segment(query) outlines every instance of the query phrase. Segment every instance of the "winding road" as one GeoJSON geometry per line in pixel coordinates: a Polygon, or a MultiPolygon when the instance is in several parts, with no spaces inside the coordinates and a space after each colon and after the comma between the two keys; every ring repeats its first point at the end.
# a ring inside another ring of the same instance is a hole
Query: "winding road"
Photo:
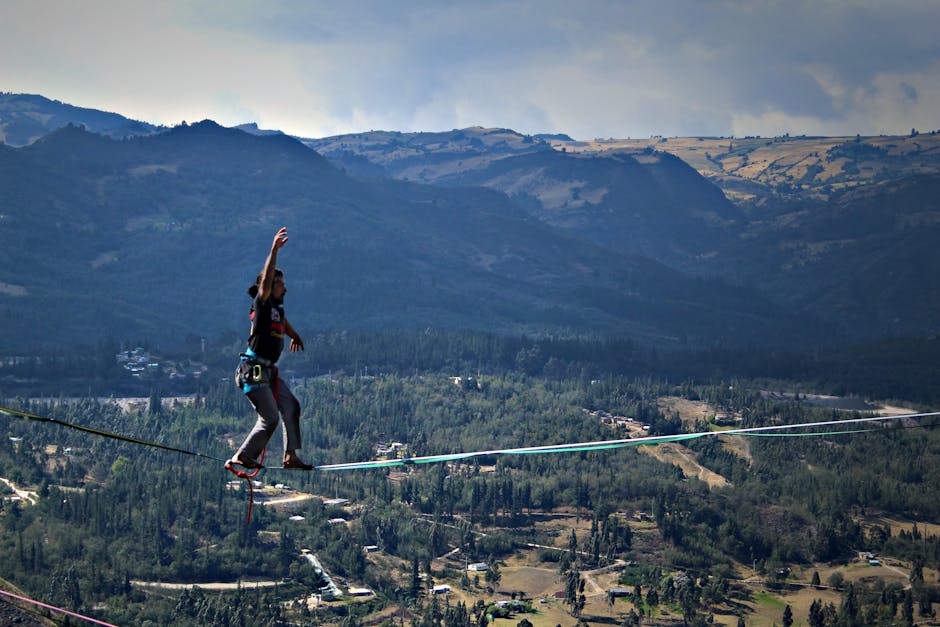
{"type": "Polygon", "coordinates": [[[38,493],[33,492],[22,489],[6,478],[0,478],[0,482],[5,484],[18,496],[22,499],[34,505],[38,502],[38,493]]]}

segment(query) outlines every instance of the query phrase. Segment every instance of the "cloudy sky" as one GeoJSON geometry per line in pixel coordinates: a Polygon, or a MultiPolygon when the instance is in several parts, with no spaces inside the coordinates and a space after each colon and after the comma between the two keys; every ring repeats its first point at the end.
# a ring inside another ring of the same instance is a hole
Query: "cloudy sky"
{"type": "Polygon", "coordinates": [[[511,128],[524,133],[566,133],[575,138],[722,135],[817,134],[821,135],[894,134],[940,129],[940,3],[936,0],[395,0],[231,0],[219,1],[147,0],[0,0],[0,91],[39,94],[71,104],[116,112],[133,118],[166,125],[209,118],[227,126],[247,122],[310,138],[367,130],[437,131],[476,125],[511,128]]]}

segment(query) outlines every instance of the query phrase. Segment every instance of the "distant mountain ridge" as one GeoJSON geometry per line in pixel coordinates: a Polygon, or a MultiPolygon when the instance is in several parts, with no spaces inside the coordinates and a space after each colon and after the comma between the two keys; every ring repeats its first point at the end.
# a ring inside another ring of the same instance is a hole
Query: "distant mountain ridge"
{"type": "Polygon", "coordinates": [[[535,138],[528,144],[517,134],[514,153],[466,155],[466,134],[508,134],[504,129],[463,129],[453,142],[441,142],[448,134],[359,134],[318,140],[314,143],[329,159],[353,172],[371,166],[384,176],[411,177],[433,184],[485,185],[505,192],[541,219],[598,245],[640,253],[682,270],[750,285],[791,311],[831,320],[860,336],[918,335],[940,333],[940,319],[932,306],[911,308],[907,302],[913,294],[931,304],[940,299],[940,290],[923,269],[940,267],[940,255],[933,244],[938,216],[934,187],[940,176],[940,131],[897,137],[662,138],[580,141],[557,137],[535,138]],[[437,147],[422,161],[400,149],[401,144],[437,147]],[[638,185],[637,162],[657,181],[654,185],[638,185]],[[582,156],[582,162],[552,157],[561,154],[582,156]],[[559,167],[545,166],[554,159],[559,167]],[[544,150],[547,142],[555,153],[544,150]]]}
{"type": "Polygon", "coordinates": [[[739,210],[726,199],[716,187],[672,155],[646,150],[619,153],[602,157],[572,154],[554,150],[548,142],[509,130],[477,127],[438,133],[396,133],[374,132],[302,141],[351,173],[369,177],[389,176],[398,179],[447,186],[482,186],[504,192],[542,221],[594,243],[615,249],[635,252],[673,266],[688,267],[700,256],[711,254],[731,237],[729,226],[743,218],[739,210]],[[662,239],[663,230],[672,227],[667,241],[662,239]]]}
{"type": "Polygon", "coordinates": [[[556,149],[595,155],[651,149],[672,154],[688,163],[737,202],[763,205],[769,195],[827,201],[833,194],[858,187],[911,177],[940,174],[940,131],[914,132],[906,136],[810,137],[805,136],[759,137],[703,137],[593,140],[587,141],[552,139],[551,144],[556,149]]]}
{"type": "Polygon", "coordinates": [[[118,142],[71,125],[27,146],[0,150],[0,178],[17,183],[0,189],[2,257],[0,311],[29,314],[30,324],[6,343],[36,344],[140,336],[169,339],[243,329],[248,302],[243,292],[260,267],[276,227],[289,225],[293,237],[281,260],[288,275],[291,319],[305,328],[463,328],[515,333],[594,334],[636,337],[651,343],[697,343],[760,342],[768,326],[782,337],[794,337],[808,322],[783,312],[753,292],[690,277],[641,256],[604,249],[564,233],[536,219],[501,192],[479,188],[445,188],[385,179],[370,183],[350,178],[303,144],[285,135],[254,136],[207,121],[118,142]]]}
{"type": "MultiPolygon", "coordinates": [[[[150,298],[176,292],[180,275],[198,277],[183,292],[201,315],[237,328],[244,281],[253,276],[270,236],[258,234],[285,223],[299,231],[292,248],[309,267],[292,283],[315,324],[331,328],[444,327],[539,333],[631,335],[653,343],[736,344],[938,333],[940,321],[933,313],[940,292],[927,271],[940,265],[935,247],[937,177],[933,173],[934,135],[837,141],[821,138],[664,140],[575,142],[564,136],[527,136],[508,129],[471,128],[435,133],[370,132],[315,140],[295,138],[249,124],[229,129],[208,122],[153,130],[115,142],[83,125],[62,127],[19,148],[0,144],[0,259],[0,310],[11,312],[27,301],[60,337],[100,333],[88,321],[105,316],[110,330],[146,334],[208,333],[209,324],[183,323],[149,309],[150,298]],[[116,314],[95,301],[96,287],[104,279],[131,292],[116,314]],[[831,170],[797,170],[805,148],[824,146],[831,170]],[[734,181],[720,173],[739,154],[734,181]],[[903,166],[918,155],[924,159],[912,173],[903,166]],[[84,313],[62,323],[64,307],[84,313]],[[755,196],[746,199],[733,192],[743,185],[755,196]],[[726,152],[713,154],[701,148],[715,144],[726,152]],[[883,152],[885,164],[864,165],[883,152]],[[929,306],[910,307],[912,295],[929,306]],[[215,283],[198,278],[208,271],[215,283]]],[[[0,109],[0,124],[9,129],[12,118],[0,109]]]]}
{"type": "Polygon", "coordinates": [[[122,138],[150,134],[163,129],[148,123],[129,119],[121,115],[88,108],[81,108],[37,95],[25,94],[0,93],[0,142],[13,146],[24,146],[51,132],[69,124],[78,124],[93,132],[115,138],[122,138]]]}

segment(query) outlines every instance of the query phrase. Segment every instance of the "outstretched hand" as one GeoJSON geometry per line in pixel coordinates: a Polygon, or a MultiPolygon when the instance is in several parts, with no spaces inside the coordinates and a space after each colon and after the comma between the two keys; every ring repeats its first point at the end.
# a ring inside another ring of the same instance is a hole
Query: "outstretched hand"
{"type": "Polygon", "coordinates": [[[288,240],[287,227],[282,227],[277,233],[274,238],[272,245],[272,250],[277,250],[284,246],[288,240]]]}

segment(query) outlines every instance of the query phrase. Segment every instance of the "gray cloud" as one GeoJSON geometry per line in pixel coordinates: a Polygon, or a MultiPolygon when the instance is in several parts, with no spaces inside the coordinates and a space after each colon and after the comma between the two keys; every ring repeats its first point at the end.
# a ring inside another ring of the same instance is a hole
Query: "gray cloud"
{"type": "Polygon", "coordinates": [[[8,0],[0,5],[0,22],[18,25],[0,43],[0,90],[30,92],[162,123],[209,118],[232,124],[249,120],[302,135],[317,136],[370,129],[441,130],[476,124],[511,127],[524,132],[565,132],[579,137],[806,133],[839,134],[897,132],[940,127],[940,47],[930,25],[940,22],[940,5],[933,0],[832,0],[694,0],[660,1],[460,0],[443,4],[435,0],[334,2],[233,0],[224,3],[172,1],[155,5],[134,0],[87,2],[8,0]]]}

